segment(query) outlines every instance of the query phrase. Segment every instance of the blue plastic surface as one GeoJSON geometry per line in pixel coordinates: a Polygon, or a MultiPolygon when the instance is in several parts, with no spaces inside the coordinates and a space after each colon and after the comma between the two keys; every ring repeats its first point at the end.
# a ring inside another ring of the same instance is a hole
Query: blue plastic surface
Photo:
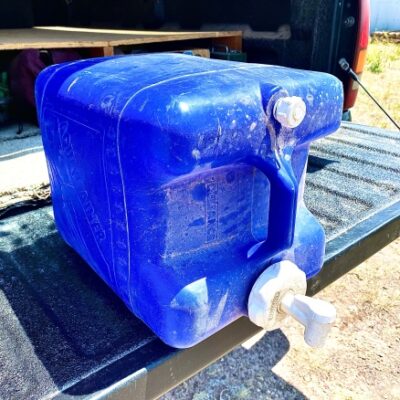
{"type": "Polygon", "coordinates": [[[324,234],[320,225],[303,204],[303,190],[309,142],[338,129],[340,123],[342,108],[342,84],[335,78],[326,74],[271,66],[220,61],[175,54],[152,54],[146,55],[85,60],[49,67],[38,76],[36,89],[38,112],[48,164],[56,224],[62,236],[113,289],[133,312],[140,318],[166,343],[176,347],[192,346],[246,313],[248,295],[254,282],[267,266],[282,259],[292,260],[311,277],[321,268],[324,251],[324,234]],[[306,119],[295,129],[284,128],[272,116],[273,105],[281,96],[300,96],[307,105],[306,119]]]}

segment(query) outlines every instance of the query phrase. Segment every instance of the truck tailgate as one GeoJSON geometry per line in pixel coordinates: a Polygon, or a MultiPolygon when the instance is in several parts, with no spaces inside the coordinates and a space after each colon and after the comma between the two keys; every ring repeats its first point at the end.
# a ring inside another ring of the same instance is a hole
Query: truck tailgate
{"type": "MultiPolygon", "coordinates": [[[[182,350],[170,348],[158,340],[147,327],[132,315],[112,292],[62,240],[55,229],[51,207],[46,206],[5,218],[0,223],[0,398],[29,399],[76,396],[101,398],[106,397],[144,399],[157,397],[189,377],[259,331],[244,317],[193,348],[182,350]]],[[[400,232],[400,137],[396,133],[350,124],[344,124],[337,133],[313,145],[309,162],[305,200],[311,211],[319,218],[327,233],[326,259],[322,272],[309,281],[309,293],[314,294],[399,236],[400,232]]]]}

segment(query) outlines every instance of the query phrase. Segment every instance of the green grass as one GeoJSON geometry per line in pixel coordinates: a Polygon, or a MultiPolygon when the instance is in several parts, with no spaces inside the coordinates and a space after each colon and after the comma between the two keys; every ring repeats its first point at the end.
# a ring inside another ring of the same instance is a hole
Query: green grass
{"type": "Polygon", "coordinates": [[[366,69],[371,72],[374,73],[378,73],[382,72],[382,60],[381,53],[377,52],[374,53],[374,54],[370,56],[366,65],[366,69]]]}
{"type": "MultiPolygon", "coordinates": [[[[367,88],[387,110],[396,121],[400,122],[400,43],[393,43],[383,40],[374,40],[369,44],[366,67],[362,76],[362,82],[367,88]]],[[[364,92],[360,88],[355,107],[352,110],[353,121],[362,124],[395,130],[396,129],[387,118],[364,92]]]]}

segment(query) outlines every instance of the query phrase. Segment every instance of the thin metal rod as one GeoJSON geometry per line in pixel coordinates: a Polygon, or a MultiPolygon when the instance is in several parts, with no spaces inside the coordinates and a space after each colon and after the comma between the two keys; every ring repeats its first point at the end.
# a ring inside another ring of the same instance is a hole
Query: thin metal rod
{"type": "Polygon", "coordinates": [[[351,70],[350,69],[350,74],[355,81],[360,85],[367,94],[381,110],[396,127],[400,132],[400,127],[397,123],[388,113],[379,103],[367,89],[361,82],[356,74],[351,70]]]}
{"type": "Polygon", "coordinates": [[[361,82],[358,77],[356,73],[352,70],[349,64],[345,59],[341,59],[340,61],[339,59],[339,64],[343,70],[349,74],[352,78],[353,80],[357,82],[360,86],[367,94],[380,109],[395,126],[400,132],[400,126],[379,103],[374,97],[361,82]]]}

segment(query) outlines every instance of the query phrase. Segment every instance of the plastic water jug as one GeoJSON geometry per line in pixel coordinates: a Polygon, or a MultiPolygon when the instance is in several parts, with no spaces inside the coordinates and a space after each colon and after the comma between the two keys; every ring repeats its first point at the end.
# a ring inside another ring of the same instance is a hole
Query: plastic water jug
{"type": "Polygon", "coordinates": [[[324,251],[324,235],[322,227],[303,204],[303,185],[310,142],[339,128],[342,111],[342,84],[335,78],[327,74],[273,66],[230,62],[175,54],[149,54],[145,55],[90,59],[51,66],[39,75],[36,86],[36,101],[50,177],[56,225],[64,240],[80,254],[136,315],[146,323],[163,341],[175,347],[189,347],[204,339],[236,319],[247,314],[247,301],[252,285],[260,274],[273,263],[282,260],[294,261],[310,278],[321,268],[324,251]]]}

